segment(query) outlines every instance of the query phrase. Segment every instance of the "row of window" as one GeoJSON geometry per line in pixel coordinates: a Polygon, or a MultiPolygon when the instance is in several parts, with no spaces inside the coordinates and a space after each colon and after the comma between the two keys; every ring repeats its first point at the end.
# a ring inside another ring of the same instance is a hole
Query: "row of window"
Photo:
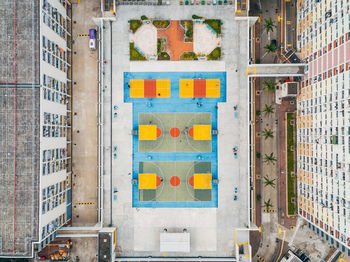
{"type": "Polygon", "coordinates": [[[344,218],[344,223],[342,226],[340,223],[340,217],[338,214],[337,228],[338,230],[335,229],[335,223],[333,220],[333,225],[329,225],[320,219],[318,219],[319,215],[318,216],[318,212],[313,212],[317,214],[315,214],[315,219],[312,218],[314,217],[310,217],[309,210],[304,211],[300,207],[299,212],[299,214],[310,220],[313,224],[314,223],[322,228],[328,233],[341,241],[349,246],[350,246],[350,244],[346,236],[346,231],[347,233],[346,226],[346,221],[344,218]],[[342,233],[338,232],[341,231],[342,233]]]}
{"type": "Polygon", "coordinates": [[[65,94],[69,94],[69,90],[67,85],[66,83],[55,79],[55,78],[48,76],[45,73],[43,76],[43,85],[46,87],[58,92],[65,94]]]}
{"type": "Polygon", "coordinates": [[[61,127],[47,126],[43,126],[43,137],[67,137],[69,128],[65,127],[61,127]]]}
{"type": "Polygon", "coordinates": [[[50,101],[61,104],[67,104],[68,102],[67,96],[55,91],[50,90],[50,89],[45,88],[43,89],[44,95],[44,99],[50,101]]]}
{"type": "Polygon", "coordinates": [[[66,201],[66,192],[63,192],[50,198],[42,202],[42,214],[44,214],[52,210],[63,203],[67,202],[66,201]]]}
{"type": "Polygon", "coordinates": [[[66,158],[67,154],[67,149],[65,148],[57,148],[55,149],[43,150],[43,162],[45,162],[55,160],[62,159],[66,158]]]}
{"type": "Polygon", "coordinates": [[[54,232],[55,232],[56,229],[62,225],[63,225],[67,222],[66,219],[66,213],[64,213],[46,225],[47,226],[42,227],[42,239],[43,239],[47,236],[54,232]]]}
{"type": "Polygon", "coordinates": [[[69,120],[69,116],[62,115],[53,113],[50,113],[44,112],[44,124],[58,125],[63,126],[67,126],[69,125],[68,120],[69,120]]]}
{"type": "Polygon", "coordinates": [[[42,171],[43,175],[48,175],[52,173],[58,172],[67,168],[68,164],[68,160],[66,159],[62,159],[64,160],[58,160],[46,163],[45,162],[42,166],[42,171]]]}
{"type": "Polygon", "coordinates": [[[43,5],[43,10],[42,14],[43,18],[43,22],[47,25],[57,34],[61,37],[66,40],[66,36],[68,24],[68,20],[65,20],[61,13],[59,13],[57,9],[51,6],[50,2],[45,2],[43,5]]]}
{"type": "Polygon", "coordinates": [[[44,61],[64,72],[68,72],[67,58],[66,51],[65,51],[55,43],[56,42],[51,41],[44,36],[43,37],[43,44],[42,57],[43,61],[44,61]]]}
{"type": "Polygon", "coordinates": [[[62,181],[57,183],[49,186],[43,189],[42,190],[43,200],[45,200],[51,198],[51,197],[63,192],[64,191],[66,190],[68,186],[69,186],[67,181],[65,180],[62,181]]]}

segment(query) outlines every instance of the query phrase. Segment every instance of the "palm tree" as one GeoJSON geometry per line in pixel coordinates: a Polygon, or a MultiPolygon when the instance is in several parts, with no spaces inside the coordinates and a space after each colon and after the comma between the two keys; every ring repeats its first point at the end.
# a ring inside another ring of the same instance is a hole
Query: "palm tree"
{"type": "Polygon", "coordinates": [[[267,81],[264,81],[263,84],[264,87],[262,88],[268,92],[266,93],[275,92],[275,82],[271,80],[267,81]]]}
{"type": "Polygon", "coordinates": [[[268,138],[272,138],[274,137],[273,132],[271,129],[267,129],[265,128],[262,132],[263,136],[264,135],[266,141],[268,138]]]}
{"type": "Polygon", "coordinates": [[[264,28],[265,28],[267,33],[271,32],[269,31],[273,32],[274,28],[276,27],[271,18],[267,19],[265,19],[265,21],[264,28]]]}
{"type": "Polygon", "coordinates": [[[272,53],[276,52],[277,48],[278,47],[274,44],[267,44],[264,46],[264,50],[265,49],[267,53],[271,53],[272,51],[272,53]]]}
{"type": "Polygon", "coordinates": [[[276,162],[277,160],[273,153],[273,151],[270,155],[266,154],[265,154],[264,158],[264,162],[268,164],[272,163],[273,165],[275,161],[276,162]]]}
{"type": "Polygon", "coordinates": [[[274,113],[274,109],[272,105],[270,106],[269,106],[265,104],[265,109],[264,107],[263,112],[266,114],[264,115],[269,115],[273,113],[274,113]]]}
{"type": "Polygon", "coordinates": [[[274,188],[275,188],[275,182],[273,182],[277,179],[271,179],[271,181],[268,177],[264,176],[264,180],[266,180],[264,182],[265,186],[269,186],[269,185],[274,188]]]}
{"type": "Polygon", "coordinates": [[[264,203],[263,207],[265,207],[266,211],[270,211],[270,208],[273,206],[271,202],[271,199],[268,199],[268,201],[264,201],[264,203]]]}

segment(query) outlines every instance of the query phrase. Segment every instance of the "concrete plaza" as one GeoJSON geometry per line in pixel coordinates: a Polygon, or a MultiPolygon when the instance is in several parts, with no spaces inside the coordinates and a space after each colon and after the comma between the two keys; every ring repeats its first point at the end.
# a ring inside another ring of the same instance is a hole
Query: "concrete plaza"
{"type": "Polygon", "coordinates": [[[179,6],[174,4],[169,6],[119,6],[117,12],[117,22],[106,23],[104,34],[105,85],[104,96],[104,218],[106,225],[111,224],[117,227],[117,240],[121,257],[138,256],[165,256],[160,252],[159,235],[165,227],[170,232],[181,232],[185,227],[191,236],[191,253],[167,253],[166,256],[210,256],[235,257],[235,240],[248,241],[248,231],[242,231],[235,237],[235,229],[249,226],[249,191],[248,126],[249,96],[248,79],[244,71],[248,63],[248,20],[235,20],[233,7],[218,8],[211,6],[179,6]],[[185,71],[227,71],[227,103],[218,103],[218,176],[219,180],[218,191],[218,208],[132,208],[132,201],[132,115],[132,103],[124,103],[123,73],[128,71],[162,72],[185,71]],[[216,62],[204,61],[168,62],[129,62],[129,27],[128,20],[144,15],[157,18],[169,18],[174,20],[189,19],[195,14],[209,18],[219,18],[223,21],[222,54],[222,61],[216,62]],[[238,188],[238,201],[233,201],[234,187],[238,188]],[[232,148],[238,146],[238,159],[234,158],[232,148]],[[234,118],[234,105],[238,105],[238,117],[234,118]],[[113,146],[117,146],[117,158],[113,159],[113,146]],[[113,193],[114,187],[119,192],[113,193]],[[114,104],[119,108],[114,110],[114,104]],[[118,117],[113,117],[116,112],[118,117]]]}

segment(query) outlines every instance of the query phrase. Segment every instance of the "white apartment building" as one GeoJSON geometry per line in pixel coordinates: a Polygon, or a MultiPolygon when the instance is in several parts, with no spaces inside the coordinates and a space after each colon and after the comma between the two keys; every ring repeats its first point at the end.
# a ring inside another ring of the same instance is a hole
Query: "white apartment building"
{"type": "Polygon", "coordinates": [[[298,12],[297,16],[298,26],[298,50],[301,54],[303,62],[307,63],[306,76],[302,79],[298,93],[297,116],[297,159],[298,181],[298,214],[307,221],[312,229],[342,251],[350,255],[350,116],[350,73],[349,69],[350,55],[350,0],[297,0],[298,12]]]}
{"type": "Polygon", "coordinates": [[[58,229],[69,222],[71,218],[71,103],[72,82],[71,63],[72,58],[71,49],[71,3],[67,0],[42,0],[38,1],[26,0],[3,0],[0,4],[0,29],[5,36],[0,42],[0,58],[1,62],[0,73],[0,131],[1,135],[0,196],[2,200],[0,206],[0,257],[33,257],[36,251],[40,250],[54,239],[58,229]]]}

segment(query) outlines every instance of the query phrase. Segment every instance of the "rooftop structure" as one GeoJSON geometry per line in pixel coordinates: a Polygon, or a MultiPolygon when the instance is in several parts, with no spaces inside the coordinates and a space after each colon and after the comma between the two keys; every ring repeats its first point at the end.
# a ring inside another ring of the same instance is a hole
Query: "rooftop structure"
{"type": "Polygon", "coordinates": [[[45,1],[41,7],[38,1],[0,1],[0,29],[4,37],[0,40],[0,141],[1,145],[0,184],[0,257],[34,257],[34,250],[39,249],[54,238],[56,230],[69,220],[66,204],[70,200],[68,191],[69,185],[66,181],[69,165],[67,141],[69,134],[67,111],[69,105],[67,76],[68,52],[66,48],[68,40],[67,35],[68,4],[64,1],[45,1]],[[41,44],[47,40],[50,41],[50,47],[41,44]],[[61,56],[58,52],[58,43],[61,48],[61,56]],[[66,56],[62,56],[63,51],[66,56]]]}

